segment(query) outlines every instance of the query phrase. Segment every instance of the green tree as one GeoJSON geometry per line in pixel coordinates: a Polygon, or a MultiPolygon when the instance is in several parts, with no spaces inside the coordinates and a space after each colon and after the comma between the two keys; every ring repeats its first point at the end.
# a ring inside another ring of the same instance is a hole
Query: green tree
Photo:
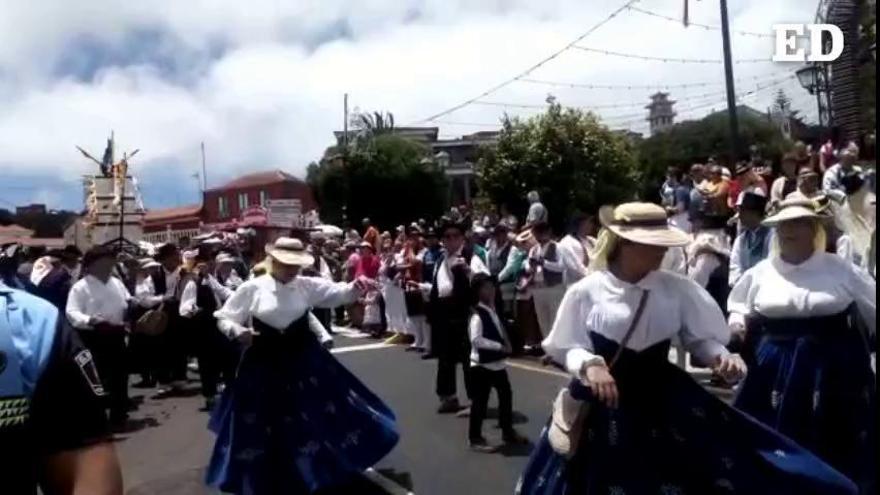
{"type": "MultiPolygon", "coordinates": [[[[717,112],[699,120],[685,121],[642,141],[639,146],[639,161],[642,174],[641,195],[650,201],[658,200],[657,192],[667,170],[672,166],[685,170],[695,163],[705,163],[709,157],[715,157],[719,162],[726,163],[729,150],[729,120],[726,112],[717,112]]],[[[791,144],[782,134],[779,128],[763,115],[740,107],[738,112],[739,122],[739,137],[745,151],[750,144],[758,144],[764,157],[778,164],[782,154],[790,148],[791,144]]]]}
{"type": "Polygon", "coordinates": [[[628,141],[599,123],[594,115],[551,102],[546,112],[525,120],[505,117],[497,146],[482,149],[476,170],[480,193],[496,205],[504,205],[522,219],[527,209],[526,196],[530,190],[537,190],[550,214],[550,221],[559,230],[574,211],[596,212],[601,205],[632,199],[638,182],[635,155],[628,141]]]}
{"type": "Polygon", "coordinates": [[[446,207],[448,185],[445,175],[431,159],[428,150],[418,143],[409,139],[391,134],[384,134],[364,141],[347,152],[327,157],[319,164],[309,165],[307,177],[320,206],[322,220],[332,223],[357,225],[362,217],[369,217],[380,227],[388,229],[401,224],[405,225],[420,218],[433,218],[439,216],[446,207]]]}

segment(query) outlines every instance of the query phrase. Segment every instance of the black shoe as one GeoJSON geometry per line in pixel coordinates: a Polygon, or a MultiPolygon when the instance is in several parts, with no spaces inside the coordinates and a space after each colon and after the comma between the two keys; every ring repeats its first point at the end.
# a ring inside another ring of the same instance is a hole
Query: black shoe
{"type": "Polygon", "coordinates": [[[487,442],[484,438],[470,440],[469,445],[470,450],[480,453],[484,453],[489,454],[498,452],[500,447],[496,445],[492,445],[487,442]]]}
{"type": "Polygon", "coordinates": [[[458,413],[462,408],[457,398],[453,397],[454,398],[442,399],[441,403],[437,410],[438,414],[449,414],[458,413]]]}

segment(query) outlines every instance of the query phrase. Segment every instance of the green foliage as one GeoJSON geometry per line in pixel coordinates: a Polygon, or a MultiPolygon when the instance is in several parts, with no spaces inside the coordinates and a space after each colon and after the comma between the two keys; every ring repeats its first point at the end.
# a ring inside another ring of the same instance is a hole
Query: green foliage
{"type": "MultiPolygon", "coordinates": [[[[730,132],[727,112],[717,112],[697,121],[685,121],[642,141],[639,147],[639,161],[643,179],[641,186],[643,197],[649,200],[656,200],[657,189],[662,182],[668,168],[677,167],[686,171],[693,163],[705,163],[709,157],[715,157],[720,162],[725,162],[729,153],[730,132]]],[[[789,149],[792,144],[784,137],[778,127],[769,121],[765,116],[742,110],[742,106],[739,112],[739,135],[741,146],[745,151],[750,144],[758,144],[763,157],[778,163],[783,153],[789,149]]]]}
{"type": "Polygon", "coordinates": [[[635,156],[627,140],[599,123],[594,115],[553,103],[545,113],[523,120],[505,117],[497,146],[482,148],[476,169],[479,193],[496,205],[503,205],[522,219],[527,211],[526,194],[532,190],[538,191],[550,214],[550,219],[556,229],[562,227],[570,215],[576,211],[595,212],[602,205],[632,199],[638,179],[635,156]]]}
{"type": "Polygon", "coordinates": [[[436,164],[425,158],[429,156],[428,150],[414,141],[391,134],[385,134],[363,141],[355,148],[335,159],[326,159],[320,165],[312,163],[308,169],[307,178],[320,205],[322,221],[339,225],[358,225],[362,217],[370,217],[373,222],[386,230],[402,224],[406,225],[420,218],[431,218],[439,216],[446,207],[448,184],[444,174],[436,164]]]}

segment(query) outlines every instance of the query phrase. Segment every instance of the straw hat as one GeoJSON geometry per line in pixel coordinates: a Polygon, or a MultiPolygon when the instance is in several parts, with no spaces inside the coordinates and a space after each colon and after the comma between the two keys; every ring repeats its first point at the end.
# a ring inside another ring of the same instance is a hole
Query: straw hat
{"type": "Polygon", "coordinates": [[[783,222],[793,220],[805,218],[818,219],[822,217],[820,210],[823,210],[819,203],[810,199],[790,199],[780,202],[774,213],[765,219],[762,224],[768,226],[775,226],[783,222]]]}
{"type": "Polygon", "coordinates": [[[521,232],[513,239],[516,244],[522,244],[524,243],[529,244],[534,241],[534,237],[532,233],[531,229],[526,229],[521,232]]]}
{"type": "Polygon", "coordinates": [[[302,242],[298,239],[282,237],[277,239],[268,254],[272,259],[284,265],[303,266],[314,264],[314,258],[306,250],[302,242]]]}
{"type": "Polygon", "coordinates": [[[146,258],[141,260],[140,261],[140,267],[145,270],[148,269],[161,267],[162,265],[156,261],[150,258],[146,258]]]}
{"type": "Polygon", "coordinates": [[[681,247],[689,244],[690,238],[686,233],[668,224],[666,211],[660,206],[652,203],[632,202],[622,204],[616,207],[606,206],[601,208],[599,212],[599,219],[603,226],[616,235],[622,238],[636,243],[664,247],[681,247]]]}

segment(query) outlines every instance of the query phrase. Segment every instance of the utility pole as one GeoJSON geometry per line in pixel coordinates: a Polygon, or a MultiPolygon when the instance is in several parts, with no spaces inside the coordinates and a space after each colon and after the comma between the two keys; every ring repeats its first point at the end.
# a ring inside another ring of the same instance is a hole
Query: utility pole
{"type": "Polygon", "coordinates": [[[738,129],[738,120],[732,63],[730,33],[727,4],[727,0],[720,0],[722,34],[723,44],[723,51],[726,87],[730,132],[730,153],[731,153],[729,166],[733,168],[738,158],[740,149],[738,129]]]}
{"type": "Polygon", "coordinates": [[[206,163],[205,146],[204,142],[201,142],[201,147],[202,169],[202,181],[203,185],[202,192],[204,193],[207,189],[207,182],[206,163]]]}
{"type": "Polygon", "coordinates": [[[344,130],[343,137],[343,156],[347,150],[348,146],[348,95],[346,92],[344,95],[344,117],[343,126],[344,130]]]}

